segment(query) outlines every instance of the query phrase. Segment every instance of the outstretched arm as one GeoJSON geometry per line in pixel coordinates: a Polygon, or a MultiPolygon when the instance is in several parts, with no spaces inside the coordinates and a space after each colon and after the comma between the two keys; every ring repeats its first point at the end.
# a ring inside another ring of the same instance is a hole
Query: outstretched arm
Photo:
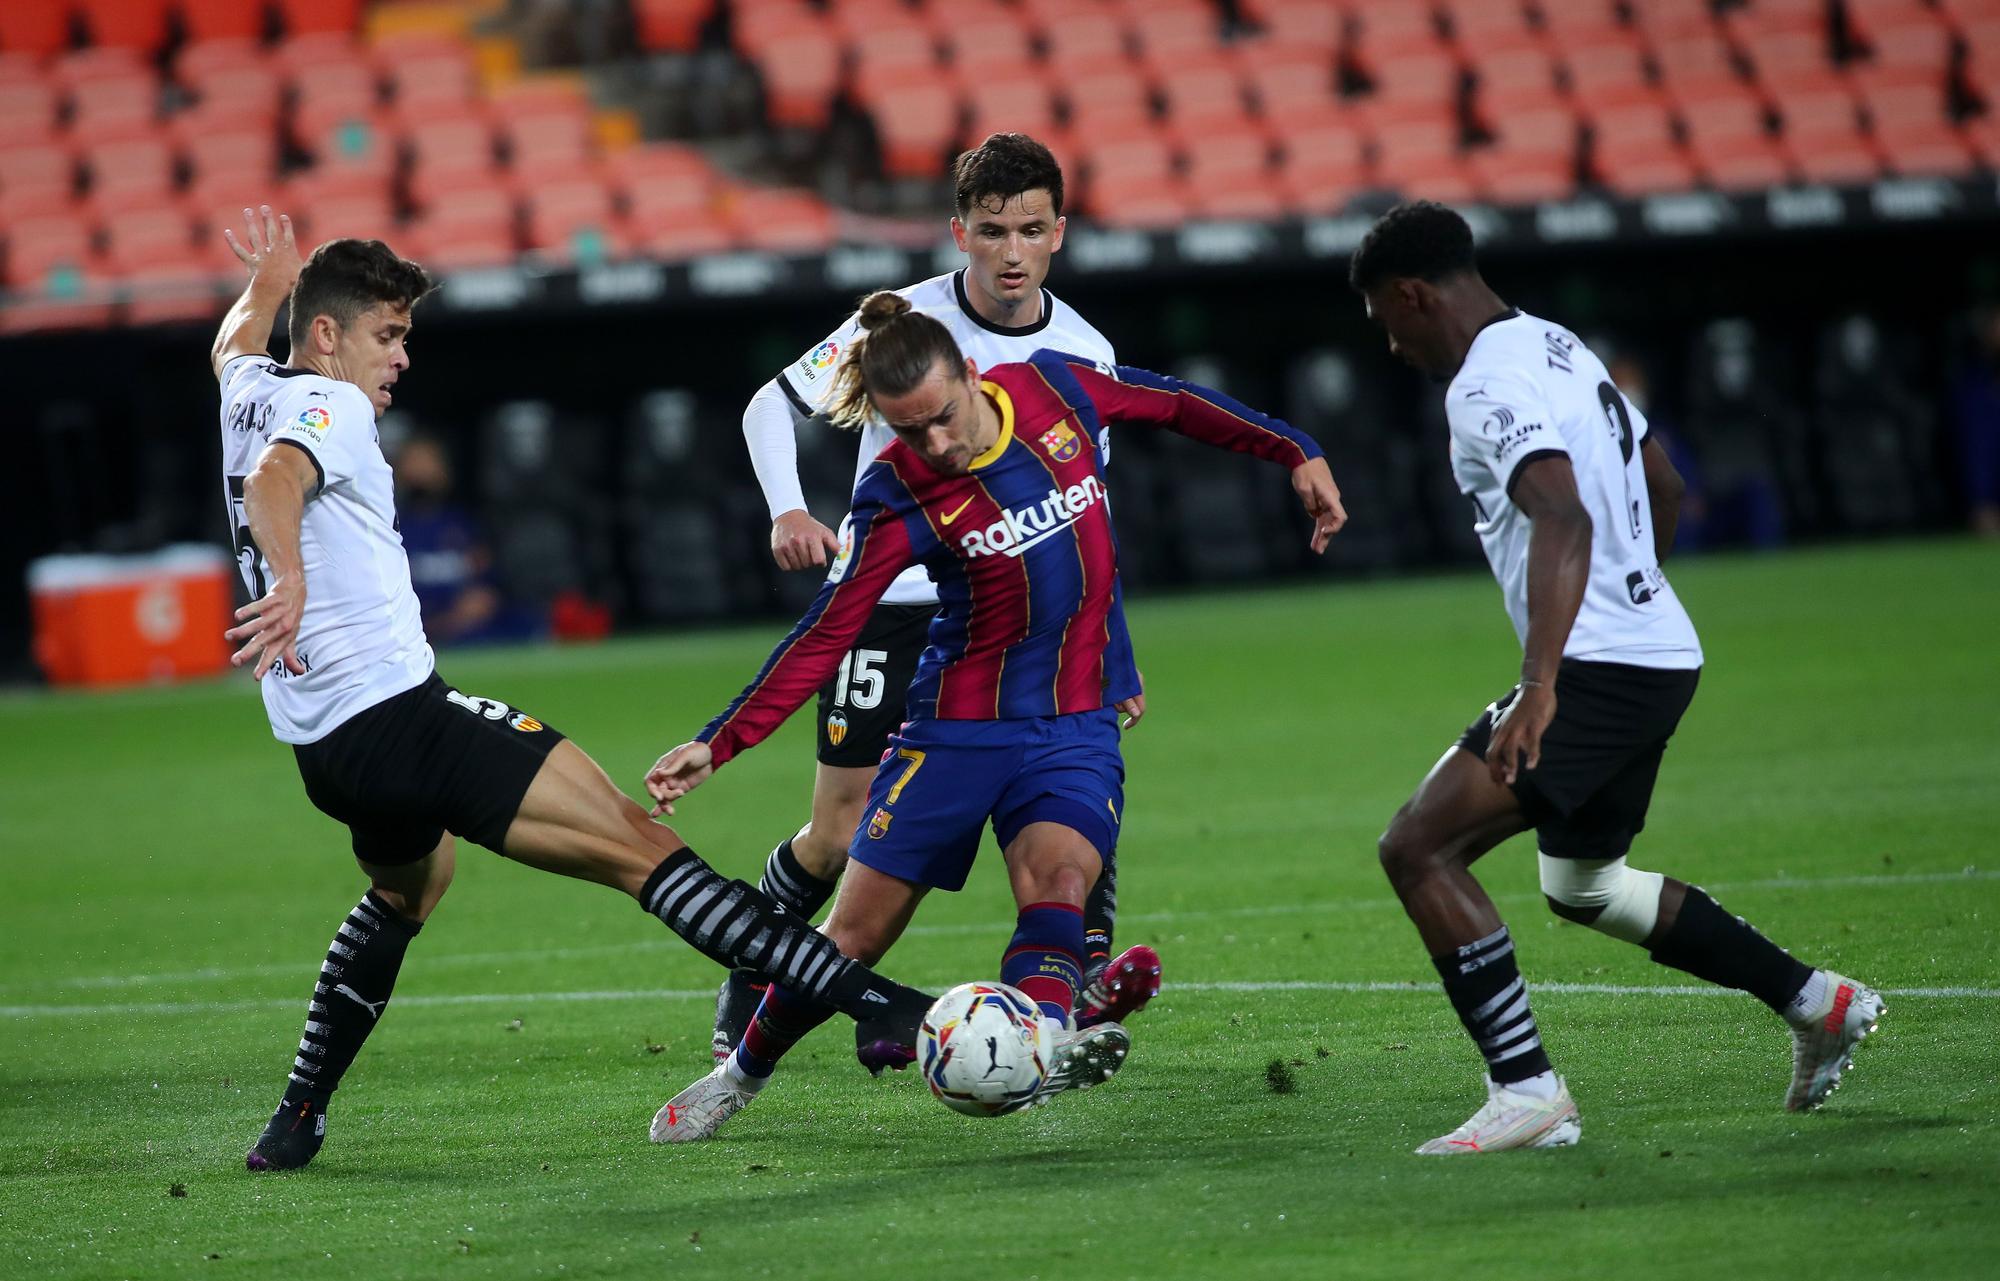
{"type": "Polygon", "coordinates": [[[302,269],[290,216],[274,213],[268,204],[254,213],[245,208],[245,239],[241,243],[230,229],[223,230],[224,239],[251,274],[246,289],[225,316],[212,349],[212,370],[219,379],[224,365],[242,355],[267,354],[278,309],[285,303],[302,269]]]}
{"type": "Polygon", "coordinates": [[[1289,467],[1294,490],[1315,525],[1310,544],[1314,552],[1321,553],[1347,520],[1340,494],[1317,441],[1281,420],[1260,413],[1218,391],[1135,367],[1119,366],[1111,374],[1092,363],[1071,359],[1070,368],[1106,423],[1139,423],[1160,427],[1216,447],[1247,453],[1289,467]]]}

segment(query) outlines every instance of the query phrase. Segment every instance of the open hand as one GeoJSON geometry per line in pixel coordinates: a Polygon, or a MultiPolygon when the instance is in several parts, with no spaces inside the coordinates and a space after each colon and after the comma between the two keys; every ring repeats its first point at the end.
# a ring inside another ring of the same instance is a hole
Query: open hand
{"type": "Polygon", "coordinates": [[[655,802],[650,812],[653,817],[675,814],[673,802],[691,791],[713,774],[712,753],[708,744],[696,740],[678,746],[660,758],[646,777],[646,789],[655,802]]]}
{"type": "Polygon", "coordinates": [[[244,208],[245,238],[240,242],[231,229],[225,228],[223,234],[228,245],[249,272],[252,280],[271,284],[288,292],[296,282],[302,269],[302,262],[296,246],[293,225],[288,215],[274,214],[270,206],[264,205],[254,211],[244,208]]]}
{"type": "Polygon", "coordinates": [[[298,656],[295,647],[305,605],[305,589],[302,577],[295,575],[276,580],[267,595],[236,610],[234,615],[239,625],[225,632],[225,640],[243,645],[230,659],[237,668],[254,661],[253,679],[261,680],[274,663],[282,661],[285,670],[295,675],[304,675],[308,669],[298,656]]]}

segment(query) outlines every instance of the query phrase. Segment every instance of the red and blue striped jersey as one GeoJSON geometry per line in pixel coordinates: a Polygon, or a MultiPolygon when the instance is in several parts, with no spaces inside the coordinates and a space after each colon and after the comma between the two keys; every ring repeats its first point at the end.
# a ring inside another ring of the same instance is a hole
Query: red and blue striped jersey
{"type": "Polygon", "coordinates": [[[862,477],[833,569],[816,599],[745,690],[700,733],[718,766],[769,735],[832,676],[885,589],[908,566],[922,563],[938,586],[940,609],[907,697],[908,719],[1000,720],[1069,714],[1109,707],[1142,691],[1121,606],[1116,543],[1095,441],[1109,423],[1152,426],[1294,468],[1322,454],[1312,438],[1214,391],[1146,371],[1043,350],[1026,360],[986,370],[982,388],[1001,414],[1000,437],[962,476],[940,476],[900,439],[891,443],[862,477]]]}

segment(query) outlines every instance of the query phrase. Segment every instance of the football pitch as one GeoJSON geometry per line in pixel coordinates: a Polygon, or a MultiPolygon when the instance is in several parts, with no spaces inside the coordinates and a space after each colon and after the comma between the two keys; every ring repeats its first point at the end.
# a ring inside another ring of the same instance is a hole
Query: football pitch
{"type": "MultiPolygon", "coordinates": [[[[976,1121],[945,1111],[910,1073],[874,1081],[855,1067],[844,1019],[814,1035],[716,1142],[668,1149],[645,1141],[654,1108],[706,1069],[716,970],[624,898],[461,847],[458,882],[410,951],[392,1006],[332,1105],[325,1152],[305,1172],[250,1176],[241,1157],[275,1105],[326,940],[362,889],[339,828],[312,810],[246,679],[110,695],[0,694],[0,1274],[9,1277],[825,1277],[1112,1278],[1993,1277],[2000,1231],[2000,549],[1952,540],[1677,563],[1671,567],[1709,655],[1700,692],[1670,751],[1634,864],[1695,880],[1797,954],[1882,987],[1889,1012],[1826,1110],[1785,1114],[1790,1040],[1763,1006],[1652,965],[1640,951],[1550,917],[1537,890],[1531,840],[1510,842],[1480,867],[1513,928],[1547,1044],[1583,1110],[1579,1148],[1460,1160],[1417,1159],[1409,1150],[1460,1123],[1482,1099],[1479,1063],[1375,862],[1374,837],[1436,756],[1513,677],[1519,652],[1485,575],[1135,600],[1128,607],[1151,710],[1129,739],[1119,939],[1160,948],[1168,990],[1134,1023],[1131,1061],[1109,1085],[1014,1117],[976,1121]]],[[[632,792],[656,754],[690,736],[754,672],[782,625],[584,647],[443,655],[442,672],[465,692],[503,699],[563,728],[632,792]]],[[[812,729],[804,714],[682,804],[677,827],[718,868],[754,879],[766,851],[806,816],[812,729]]],[[[995,973],[1013,911],[991,843],[964,894],[932,896],[883,969],[934,989],[995,973]]]]}

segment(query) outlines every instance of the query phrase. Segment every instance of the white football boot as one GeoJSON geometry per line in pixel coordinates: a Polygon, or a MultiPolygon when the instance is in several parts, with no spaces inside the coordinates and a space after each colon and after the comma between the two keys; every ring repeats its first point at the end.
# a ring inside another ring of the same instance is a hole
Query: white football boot
{"type": "Polygon", "coordinates": [[[1794,1046],[1794,1071],[1784,1105],[1789,1112],[1815,1109],[1837,1088],[1859,1042],[1874,1031],[1885,1008],[1880,994],[1864,985],[1828,970],[1825,995],[1817,1009],[1791,1021],[1794,1046]]]}
{"type": "Polygon", "coordinates": [[[1058,1094],[1073,1089],[1088,1089],[1110,1078],[1123,1065],[1130,1048],[1130,1034],[1117,1022],[1103,1022],[1084,1029],[1060,1032],[1055,1039],[1054,1060],[1035,1099],[1036,1106],[1044,1104],[1058,1094]]]}
{"type": "Polygon", "coordinates": [[[705,1140],[714,1136],[724,1123],[752,1101],[755,1093],[742,1089],[728,1074],[726,1061],[677,1094],[656,1113],[650,1128],[650,1140],[656,1143],[681,1143],[705,1140]]]}
{"type": "Polygon", "coordinates": [[[1425,1143],[1414,1151],[1420,1155],[1484,1154],[1512,1149],[1565,1147],[1577,1144],[1581,1136],[1580,1115],[1564,1081],[1558,1078],[1559,1091],[1553,1099],[1545,1099],[1499,1085],[1487,1078],[1488,1102],[1466,1122],[1451,1133],[1425,1143]]]}

